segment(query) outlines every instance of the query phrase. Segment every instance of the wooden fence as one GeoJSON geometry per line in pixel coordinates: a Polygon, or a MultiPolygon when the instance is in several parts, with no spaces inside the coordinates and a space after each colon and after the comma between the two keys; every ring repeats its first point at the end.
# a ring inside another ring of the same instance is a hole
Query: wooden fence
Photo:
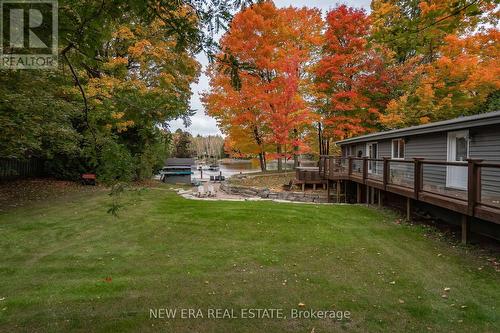
{"type": "Polygon", "coordinates": [[[9,180],[13,179],[35,177],[39,177],[44,175],[44,164],[42,160],[38,159],[30,159],[24,160],[12,159],[0,158],[0,180],[9,180]]]}

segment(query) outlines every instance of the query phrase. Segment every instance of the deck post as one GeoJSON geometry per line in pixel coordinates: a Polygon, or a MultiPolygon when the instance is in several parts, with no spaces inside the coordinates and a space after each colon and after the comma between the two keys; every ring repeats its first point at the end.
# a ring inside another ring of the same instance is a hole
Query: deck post
{"type": "Polygon", "coordinates": [[[319,159],[319,166],[318,164],[319,170],[319,175],[324,177],[323,172],[323,160],[324,160],[323,156],[320,156],[319,159]]]}
{"type": "Polygon", "coordinates": [[[348,204],[348,192],[351,192],[349,191],[348,190],[348,182],[346,181],[344,181],[344,203],[348,204]]]}
{"type": "Polygon", "coordinates": [[[383,184],[384,190],[386,190],[387,182],[388,184],[389,172],[389,162],[390,158],[388,157],[384,157],[383,160],[383,184]]]}
{"type": "Polygon", "coordinates": [[[368,175],[368,157],[363,157],[363,184],[366,184],[366,180],[368,175]]]}
{"type": "Polygon", "coordinates": [[[326,186],[327,188],[327,202],[330,203],[331,203],[331,191],[330,180],[327,180],[326,186]]]}
{"type": "Polygon", "coordinates": [[[341,181],[337,180],[336,185],[336,203],[339,203],[340,201],[340,182],[341,181]]]}
{"type": "Polygon", "coordinates": [[[334,161],[332,157],[330,156],[329,155],[326,159],[325,166],[325,171],[327,168],[327,177],[329,178],[333,177],[333,161],[334,161]],[[328,167],[326,165],[327,163],[328,167]]]}
{"type": "Polygon", "coordinates": [[[467,244],[469,240],[469,236],[470,226],[469,219],[470,219],[466,214],[462,215],[461,228],[461,240],[462,244],[467,244]]]}
{"type": "Polygon", "coordinates": [[[356,183],[357,187],[356,190],[357,202],[358,204],[361,203],[361,185],[358,183],[356,183]]]}
{"type": "Polygon", "coordinates": [[[365,187],[366,187],[366,200],[365,200],[367,205],[371,204],[370,203],[370,188],[367,184],[365,187]]]}
{"type": "Polygon", "coordinates": [[[351,156],[349,156],[348,159],[348,176],[350,177],[352,173],[353,161],[351,156]]]}
{"type": "Polygon", "coordinates": [[[414,197],[417,201],[419,198],[419,193],[422,187],[422,162],[423,158],[414,158],[414,197]]]}
{"type": "Polygon", "coordinates": [[[469,216],[474,216],[475,207],[480,200],[481,190],[481,175],[479,163],[483,161],[479,159],[467,159],[468,165],[468,205],[467,212],[469,216]]]}
{"type": "Polygon", "coordinates": [[[413,200],[409,197],[407,197],[406,210],[406,217],[407,221],[411,221],[411,200],[413,200]]]}
{"type": "Polygon", "coordinates": [[[383,205],[382,204],[381,198],[382,192],[379,188],[377,192],[378,194],[377,198],[378,202],[378,206],[379,208],[383,205]]]}

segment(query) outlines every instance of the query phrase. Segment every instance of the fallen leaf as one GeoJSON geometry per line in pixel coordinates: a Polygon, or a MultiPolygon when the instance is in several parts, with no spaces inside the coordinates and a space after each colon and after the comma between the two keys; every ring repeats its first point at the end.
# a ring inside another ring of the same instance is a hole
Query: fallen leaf
{"type": "Polygon", "coordinates": [[[305,307],[305,304],[301,302],[297,304],[299,305],[297,306],[301,307],[305,307]]]}

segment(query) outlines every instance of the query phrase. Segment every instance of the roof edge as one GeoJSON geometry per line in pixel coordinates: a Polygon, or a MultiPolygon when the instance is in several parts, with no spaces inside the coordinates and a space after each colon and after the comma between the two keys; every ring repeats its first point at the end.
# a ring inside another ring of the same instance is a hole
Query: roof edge
{"type": "Polygon", "coordinates": [[[339,145],[350,143],[364,142],[369,140],[382,139],[397,137],[401,135],[416,135],[437,132],[441,130],[448,130],[458,128],[484,126],[486,125],[500,123],[500,111],[495,111],[493,112],[483,113],[470,116],[465,116],[442,121],[426,124],[380,132],[372,133],[360,136],[337,141],[335,143],[339,145]]]}

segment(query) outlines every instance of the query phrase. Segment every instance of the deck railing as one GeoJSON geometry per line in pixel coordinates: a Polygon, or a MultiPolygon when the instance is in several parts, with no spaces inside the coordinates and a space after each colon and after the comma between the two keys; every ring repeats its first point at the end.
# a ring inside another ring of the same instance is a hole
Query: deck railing
{"type": "Polygon", "coordinates": [[[493,222],[500,223],[500,163],[487,163],[477,159],[469,159],[465,162],[452,162],[428,160],[421,158],[415,158],[411,160],[393,159],[388,158],[380,159],[322,155],[319,162],[320,174],[324,179],[339,180],[346,179],[387,191],[454,210],[470,216],[476,216],[493,222]],[[454,184],[450,179],[450,175],[456,175],[454,184]]]}

